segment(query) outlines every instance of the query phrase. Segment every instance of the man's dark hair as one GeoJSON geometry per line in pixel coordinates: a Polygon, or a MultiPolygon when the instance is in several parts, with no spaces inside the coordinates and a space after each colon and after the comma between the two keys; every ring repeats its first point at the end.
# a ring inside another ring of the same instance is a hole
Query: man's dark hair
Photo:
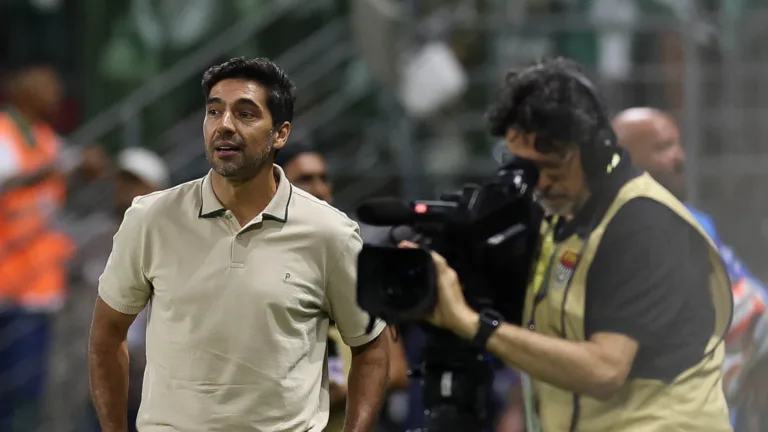
{"type": "Polygon", "coordinates": [[[296,97],[295,92],[296,88],[287,75],[278,65],[266,58],[253,58],[239,57],[211,67],[203,74],[202,85],[204,97],[208,98],[211,90],[216,84],[225,79],[242,79],[257,82],[266,90],[266,105],[272,117],[272,126],[277,126],[285,122],[292,122],[294,106],[296,97]]]}
{"type": "Polygon", "coordinates": [[[509,128],[525,133],[536,133],[535,149],[543,153],[563,152],[568,146],[575,144],[579,145],[595,140],[600,129],[606,127],[605,122],[606,114],[602,112],[602,106],[596,104],[596,100],[573,74],[586,77],[580,66],[574,61],[562,57],[538,62],[522,70],[514,70],[507,73],[498,100],[489,107],[486,116],[490,131],[495,136],[504,136],[509,128]]]}

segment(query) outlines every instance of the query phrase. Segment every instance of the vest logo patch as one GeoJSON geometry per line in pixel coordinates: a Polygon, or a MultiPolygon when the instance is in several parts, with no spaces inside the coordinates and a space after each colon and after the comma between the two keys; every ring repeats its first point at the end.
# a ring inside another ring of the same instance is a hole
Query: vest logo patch
{"type": "Polygon", "coordinates": [[[576,252],[569,250],[562,255],[556,269],[555,276],[555,281],[559,284],[563,284],[570,280],[573,274],[575,268],[578,261],[579,256],[576,252]]]}

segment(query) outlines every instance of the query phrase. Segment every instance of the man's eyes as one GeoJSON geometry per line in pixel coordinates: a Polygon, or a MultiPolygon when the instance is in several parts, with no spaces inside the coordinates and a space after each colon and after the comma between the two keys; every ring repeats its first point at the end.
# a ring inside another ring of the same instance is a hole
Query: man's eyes
{"type": "MultiPolygon", "coordinates": [[[[251,112],[246,111],[242,111],[237,114],[237,115],[242,118],[247,119],[253,119],[257,117],[251,112]]],[[[211,108],[207,110],[207,115],[212,116],[216,116],[221,114],[221,110],[211,108]]]]}

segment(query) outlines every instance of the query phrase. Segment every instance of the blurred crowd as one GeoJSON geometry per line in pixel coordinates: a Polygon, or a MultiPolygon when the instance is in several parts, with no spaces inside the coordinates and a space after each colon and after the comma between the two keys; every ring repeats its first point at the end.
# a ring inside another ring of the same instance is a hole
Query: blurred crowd
{"type": "MultiPolygon", "coordinates": [[[[104,143],[70,144],[58,134],[71,119],[62,78],[54,67],[36,63],[7,68],[2,84],[0,120],[0,431],[62,430],[98,431],[88,391],[87,340],[98,280],[112,248],[112,238],[133,198],[173,186],[173,170],[159,154],[142,147],[129,147],[116,151],[104,143]]],[[[763,282],[749,271],[729,246],[721,241],[711,217],[690,206],[691,210],[719,247],[732,279],[736,309],[728,344],[725,383],[738,431],[768,430],[768,419],[762,407],[768,406],[768,293],[763,282]]],[[[670,74],[659,97],[648,97],[647,88],[632,83],[627,63],[638,63],[652,51],[661,51],[660,62],[665,65],[681,61],[680,44],[661,31],[654,42],[647,38],[630,50],[625,39],[596,38],[585,34],[546,35],[547,45],[600,71],[607,79],[611,104],[624,109],[628,98],[677,110],[682,106],[682,76],[670,74]],[[620,54],[601,61],[600,50],[618,47],[620,54]]],[[[182,25],[162,43],[156,41],[160,33],[130,23],[136,15],[125,14],[122,24],[113,27],[100,69],[113,85],[105,86],[116,94],[95,97],[118,97],[180,57],[215,30],[202,26],[195,34],[185,33],[182,25]],[[141,39],[144,53],[121,50],[130,38],[141,39]],[[151,50],[153,40],[164,49],[151,50]]],[[[617,120],[634,161],[671,189],[684,179],[684,160],[679,129],[671,117],[631,111],[617,120]]],[[[407,378],[407,370],[420,365],[425,334],[417,324],[398,329],[391,357],[391,395],[381,415],[382,430],[415,429],[422,426],[421,384],[407,378]]],[[[334,202],[332,174],[324,155],[311,145],[297,143],[277,160],[293,183],[327,202],[334,202]]],[[[350,357],[334,331],[330,333],[329,363],[333,409],[329,431],[339,430],[345,396],[345,377],[350,357]]],[[[451,156],[451,144],[455,141],[454,116],[448,109],[433,122],[440,131],[425,147],[428,164],[439,165],[438,160],[451,159],[448,168],[465,161],[465,149],[451,156]],[[439,150],[445,158],[428,157],[439,150]]],[[[135,417],[141,395],[145,310],[129,332],[131,412],[135,417]]],[[[506,431],[521,401],[508,397],[518,381],[514,371],[500,368],[494,387],[499,432],[506,431]]],[[[463,65],[483,65],[477,53],[484,49],[476,34],[456,33],[449,46],[463,65]]],[[[568,4],[599,19],[601,15],[591,2],[533,1],[528,14],[568,4]]],[[[614,2],[615,15],[631,21],[643,8],[621,7],[633,2],[614,2]]],[[[381,242],[388,233],[372,227],[361,226],[365,241],[381,242]]],[[[232,2],[234,13],[254,13],[241,2],[232,2]]],[[[250,50],[282,52],[283,46],[266,46],[250,50]]],[[[177,120],[178,114],[162,108],[163,115],[177,120]]],[[[638,2],[654,9],[663,2],[638,2]]]]}
{"type": "MultiPolygon", "coordinates": [[[[69,148],[49,125],[61,101],[62,85],[55,70],[42,64],[18,69],[5,82],[5,107],[0,116],[0,200],[2,207],[0,228],[2,281],[0,293],[0,431],[30,431],[50,421],[67,424],[73,430],[98,430],[88,393],[87,346],[91,312],[96,296],[99,277],[112,250],[112,238],[133,199],[171,186],[171,172],[162,157],[144,148],[125,148],[112,159],[97,143],[79,148],[69,148]]],[[[766,425],[763,410],[768,391],[768,316],[765,312],[767,289],[719,238],[713,220],[701,211],[688,207],[719,247],[733,282],[735,309],[725,373],[726,391],[734,406],[734,421],[746,431],[759,431],[751,423],[766,425]]],[[[670,116],[658,110],[637,108],[624,111],[615,118],[614,128],[636,162],[685,202],[685,159],[678,127],[670,116]]],[[[390,378],[392,394],[381,416],[383,427],[398,430],[422,426],[421,386],[416,380],[408,382],[407,369],[419,367],[425,342],[423,331],[416,325],[400,328],[392,345],[390,378]]],[[[294,143],[279,154],[276,163],[283,167],[288,178],[297,186],[326,201],[333,203],[333,186],[325,159],[317,150],[303,143],[294,143]]],[[[349,352],[333,329],[330,335],[329,360],[333,414],[327,431],[341,430],[349,352]]],[[[137,415],[143,372],[144,327],[147,318],[144,310],[129,331],[130,369],[130,414],[137,415]]],[[[518,408],[519,401],[506,396],[518,383],[515,372],[501,368],[494,386],[500,432],[508,430],[505,424],[518,408]]],[[[387,230],[361,225],[365,241],[375,243],[386,242],[387,230]]]]}

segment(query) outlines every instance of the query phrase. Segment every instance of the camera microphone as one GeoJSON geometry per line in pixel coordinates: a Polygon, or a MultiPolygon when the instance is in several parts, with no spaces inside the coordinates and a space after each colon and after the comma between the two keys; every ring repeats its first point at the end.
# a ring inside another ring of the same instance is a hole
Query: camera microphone
{"type": "Polygon", "coordinates": [[[375,198],[367,201],[359,206],[356,214],[360,221],[367,224],[377,226],[386,226],[409,225],[418,223],[443,222],[450,218],[458,208],[459,204],[455,202],[445,201],[416,201],[409,203],[404,203],[396,198],[375,198]]]}
{"type": "Polygon", "coordinates": [[[412,210],[407,204],[396,198],[377,198],[368,200],[359,206],[356,213],[358,219],[365,224],[376,226],[389,226],[407,224],[411,219],[412,210]]]}

